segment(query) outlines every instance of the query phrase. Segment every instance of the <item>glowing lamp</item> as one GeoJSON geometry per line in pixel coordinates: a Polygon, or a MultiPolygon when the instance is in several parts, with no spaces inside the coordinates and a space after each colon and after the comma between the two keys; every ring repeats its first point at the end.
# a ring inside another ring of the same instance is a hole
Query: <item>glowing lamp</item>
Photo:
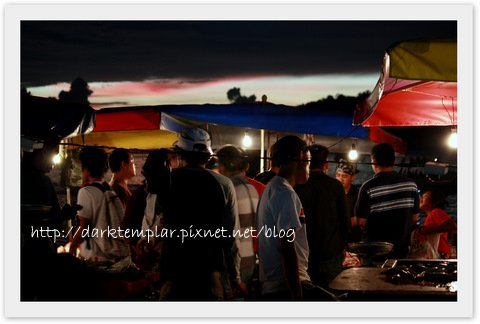
{"type": "Polygon", "coordinates": [[[457,147],[457,133],[456,129],[452,129],[452,131],[447,141],[447,145],[451,148],[456,149],[457,147]]]}
{"type": "Polygon", "coordinates": [[[247,131],[245,131],[245,134],[242,141],[242,145],[247,148],[251,147],[252,145],[252,140],[250,136],[249,136],[247,131]]]}
{"type": "Polygon", "coordinates": [[[61,163],[62,158],[60,154],[56,154],[52,159],[52,162],[56,165],[60,163],[61,163]]]}
{"type": "Polygon", "coordinates": [[[351,149],[348,154],[348,159],[353,161],[358,159],[358,151],[356,149],[355,144],[352,144],[351,149]]]}

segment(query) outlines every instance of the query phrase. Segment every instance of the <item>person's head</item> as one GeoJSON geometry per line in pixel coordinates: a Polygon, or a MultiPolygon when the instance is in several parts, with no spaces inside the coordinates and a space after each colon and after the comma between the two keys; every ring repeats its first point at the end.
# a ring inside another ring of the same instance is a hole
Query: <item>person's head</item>
{"type": "Polygon", "coordinates": [[[218,158],[219,166],[219,172],[224,175],[229,176],[243,172],[248,168],[248,162],[246,152],[240,148],[236,147],[232,145],[226,145],[220,148],[216,154],[218,158]]]}
{"type": "Polygon", "coordinates": [[[340,181],[344,187],[345,191],[349,190],[352,184],[355,179],[356,170],[355,165],[346,160],[342,159],[341,159],[337,165],[336,170],[336,179],[340,181]]]}
{"type": "Polygon", "coordinates": [[[127,149],[119,148],[113,150],[109,157],[109,166],[112,172],[118,176],[124,179],[128,179],[134,177],[136,174],[136,170],[133,156],[129,152],[127,149]]]}
{"type": "Polygon", "coordinates": [[[283,137],[277,141],[272,152],[272,160],[276,161],[280,168],[278,175],[287,178],[294,177],[295,181],[295,184],[301,184],[307,181],[309,173],[308,169],[309,165],[310,154],[305,141],[296,136],[288,135],[283,137]]]}
{"type": "MultiPolygon", "coordinates": [[[[276,160],[270,159],[270,169],[275,172],[277,172],[280,166],[279,162],[276,160]]],[[[276,141],[270,148],[270,157],[272,157],[273,153],[274,149],[275,151],[275,147],[276,141]]]]}
{"type": "Polygon", "coordinates": [[[59,151],[58,141],[50,141],[48,140],[43,142],[41,148],[35,149],[31,152],[23,152],[22,164],[27,165],[32,168],[43,173],[47,173],[51,171],[54,165],[53,158],[59,151]]]}
{"type": "Polygon", "coordinates": [[[165,149],[167,152],[168,159],[170,168],[173,169],[180,167],[180,159],[179,154],[170,149],[165,149]]]}
{"type": "Polygon", "coordinates": [[[446,203],[446,198],[444,194],[440,190],[436,189],[431,189],[433,190],[428,190],[424,192],[421,196],[420,203],[420,207],[422,210],[427,212],[432,210],[436,208],[444,208],[446,203]]]}
{"type": "Polygon", "coordinates": [[[151,193],[159,193],[163,191],[168,189],[170,184],[170,164],[169,153],[172,153],[168,149],[162,148],[163,149],[154,150],[149,153],[142,168],[142,173],[145,178],[147,186],[147,191],[151,193]]]}
{"type": "Polygon", "coordinates": [[[315,144],[308,147],[309,150],[311,155],[310,170],[320,170],[325,172],[328,171],[328,164],[327,160],[329,152],[328,148],[324,146],[316,144],[315,144]]]}
{"type": "Polygon", "coordinates": [[[395,154],[394,149],[391,144],[386,143],[382,143],[374,146],[371,151],[372,169],[373,167],[374,172],[378,172],[381,168],[390,168],[394,166],[395,160],[395,154]]]}
{"type": "Polygon", "coordinates": [[[185,161],[187,165],[199,165],[204,166],[210,157],[212,153],[210,136],[206,130],[199,128],[191,128],[181,132],[180,137],[173,145],[174,149],[180,154],[181,159],[185,161]]]}
{"type": "Polygon", "coordinates": [[[89,181],[93,179],[103,179],[105,173],[108,169],[107,155],[103,149],[95,147],[85,147],[80,151],[79,158],[81,163],[82,175],[84,181],[89,181]]]}

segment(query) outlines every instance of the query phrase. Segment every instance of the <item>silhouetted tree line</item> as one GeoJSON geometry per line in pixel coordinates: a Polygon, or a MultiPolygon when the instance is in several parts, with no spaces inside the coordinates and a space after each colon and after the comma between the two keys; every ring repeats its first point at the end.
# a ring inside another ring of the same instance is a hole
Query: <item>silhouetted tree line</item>
{"type": "Polygon", "coordinates": [[[320,108],[323,110],[337,112],[343,112],[353,114],[356,106],[358,104],[367,98],[371,93],[370,91],[360,92],[356,97],[352,96],[347,96],[340,94],[338,94],[334,97],[330,95],[325,98],[319,100],[314,102],[310,102],[305,104],[299,105],[299,107],[305,107],[309,108],[311,107],[320,108]]]}
{"type": "MultiPolygon", "coordinates": [[[[298,107],[316,108],[320,108],[323,110],[335,112],[343,112],[353,114],[356,106],[358,104],[367,98],[371,93],[370,91],[366,91],[358,94],[356,97],[352,96],[346,96],[341,94],[337,94],[334,98],[331,94],[325,98],[312,102],[300,105],[298,107]]],[[[233,104],[250,104],[256,102],[256,96],[252,95],[248,97],[241,94],[240,88],[235,88],[227,90],[227,96],[228,100],[233,104]]]]}

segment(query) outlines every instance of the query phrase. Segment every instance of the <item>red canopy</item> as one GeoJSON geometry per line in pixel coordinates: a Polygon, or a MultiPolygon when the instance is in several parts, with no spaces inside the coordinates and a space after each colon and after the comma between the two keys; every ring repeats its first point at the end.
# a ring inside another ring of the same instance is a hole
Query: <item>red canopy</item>
{"type": "Polygon", "coordinates": [[[457,95],[456,70],[456,41],[410,41],[397,44],[388,49],[385,55],[382,73],[376,86],[369,98],[356,108],[354,119],[354,124],[367,127],[378,126],[448,126],[457,124],[457,95]]]}

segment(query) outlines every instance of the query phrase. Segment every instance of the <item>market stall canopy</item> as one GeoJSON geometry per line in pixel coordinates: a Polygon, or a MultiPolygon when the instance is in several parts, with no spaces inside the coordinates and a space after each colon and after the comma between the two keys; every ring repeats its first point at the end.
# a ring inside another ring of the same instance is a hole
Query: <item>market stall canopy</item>
{"type": "Polygon", "coordinates": [[[312,134],[330,136],[368,138],[368,131],[360,127],[351,126],[351,114],[336,112],[331,112],[316,108],[294,107],[284,105],[262,104],[247,104],[219,105],[207,104],[200,105],[158,106],[159,110],[170,115],[194,121],[232,126],[280,131],[286,132],[312,134]]]}
{"type": "MultiPolygon", "coordinates": [[[[134,149],[152,149],[162,147],[169,147],[177,138],[177,133],[187,127],[203,127],[207,124],[241,127],[251,129],[262,129],[294,133],[313,134],[325,136],[347,137],[363,139],[370,139],[371,132],[367,129],[351,125],[351,115],[343,113],[326,112],[319,109],[268,104],[233,105],[229,104],[222,105],[206,104],[204,105],[169,105],[116,108],[108,108],[98,111],[96,126],[92,133],[82,139],[78,138],[74,139],[74,143],[88,145],[96,145],[134,149]]],[[[375,136],[397,141],[397,148],[402,146],[401,139],[390,137],[388,133],[384,132],[375,136]]],[[[405,149],[400,148],[398,152],[404,152],[405,149]]]]}
{"type": "Polygon", "coordinates": [[[384,58],[381,75],[372,93],[366,100],[356,107],[353,124],[367,127],[404,126],[449,126],[457,124],[457,49],[456,40],[414,40],[396,43],[387,49],[384,58]]]}
{"type": "Polygon", "coordinates": [[[21,136],[24,137],[39,140],[60,140],[71,137],[86,134],[93,130],[95,123],[95,110],[87,104],[73,103],[61,101],[53,98],[45,98],[28,95],[22,95],[21,100],[21,136]]]}
{"type": "Polygon", "coordinates": [[[71,142],[75,144],[86,145],[94,145],[106,147],[119,147],[131,149],[152,149],[166,147],[170,147],[177,138],[177,134],[160,128],[161,120],[161,111],[154,108],[106,108],[97,111],[95,127],[91,133],[81,137],[72,138],[71,142]]]}

